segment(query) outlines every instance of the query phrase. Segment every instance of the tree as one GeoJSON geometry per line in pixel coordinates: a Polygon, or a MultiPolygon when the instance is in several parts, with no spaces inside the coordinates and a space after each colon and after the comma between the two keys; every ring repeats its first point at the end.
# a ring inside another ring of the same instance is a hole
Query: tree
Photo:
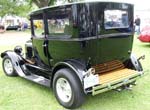
{"type": "Polygon", "coordinates": [[[34,3],[36,6],[40,8],[43,7],[51,5],[55,5],[54,4],[56,0],[30,0],[30,3],[34,3]]]}
{"type": "Polygon", "coordinates": [[[2,17],[9,14],[13,15],[17,15],[26,16],[27,13],[31,11],[32,3],[33,3],[39,8],[52,5],[59,3],[57,2],[62,3],[71,2],[78,1],[82,1],[80,0],[0,0],[0,16],[2,17]]]}
{"type": "Polygon", "coordinates": [[[36,6],[40,8],[43,7],[53,5],[58,3],[56,2],[64,3],[69,2],[67,3],[78,1],[82,1],[80,0],[30,0],[30,3],[34,3],[36,6]]]}
{"type": "Polygon", "coordinates": [[[31,6],[29,5],[29,1],[27,0],[0,0],[0,16],[2,17],[6,15],[18,15],[25,16],[27,12],[28,13],[31,9],[31,6]]]}

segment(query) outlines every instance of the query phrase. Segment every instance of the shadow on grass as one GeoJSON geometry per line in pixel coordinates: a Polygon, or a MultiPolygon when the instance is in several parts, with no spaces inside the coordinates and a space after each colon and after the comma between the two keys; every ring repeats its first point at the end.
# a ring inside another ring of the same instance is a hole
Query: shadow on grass
{"type": "Polygon", "coordinates": [[[144,44],[139,44],[139,46],[141,46],[145,48],[149,48],[150,50],[150,43],[142,43],[144,44]]]}
{"type": "Polygon", "coordinates": [[[36,89],[42,90],[43,91],[44,90],[46,92],[53,92],[52,89],[52,88],[41,85],[29,80],[25,79],[21,77],[18,77],[18,79],[22,81],[23,84],[28,86],[33,87],[36,89]]]}
{"type": "Polygon", "coordinates": [[[136,101],[138,97],[138,96],[134,89],[133,90],[133,91],[124,90],[121,92],[113,91],[113,90],[103,93],[100,94],[93,97],[94,96],[87,96],[87,99],[83,106],[78,110],[83,110],[81,109],[86,110],[110,110],[110,107],[113,110],[113,109],[116,110],[127,110],[130,105],[130,109],[128,110],[132,110],[132,106],[134,109],[134,104],[131,103],[134,101],[136,106],[138,101],[136,103],[136,101]]]}
{"type": "MultiPolygon", "coordinates": [[[[29,80],[23,79],[25,78],[18,77],[12,78],[14,77],[8,77],[6,75],[6,77],[2,75],[2,77],[6,78],[7,77],[7,80],[11,80],[12,85],[17,86],[22,88],[23,86],[24,90],[23,91],[25,90],[31,94],[33,93],[33,91],[39,92],[37,93],[33,94],[36,96],[36,95],[34,94],[38,94],[37,96],[41,97],[39,98],[44,98],[41,100],[48,101],[49,101],[49,106],[51,106],[55,104],[59,108],[61,108],[61,105],[56,101],[52,88],[50,88],[40,85],[29,80]]],[[[112,100],[116,100],[113,102],[118,103],[118,101],[119,101],[117,97],[121,97],[124,95],[121,92],[119,93],[115,91],[107,91],[109,92],[102,93],[98,95],[94,96],[88,95],[86,97],[85,103],[83,103],[83,105],[79,108],[75,110],[93,110],[91,109],[95,110],[100,107],[106,107],[107,103],[109,105],[111,105],[112,101],[112,100]],[[117,94],[119,95],[116,95],[117,94]]],[[[33,97],[28,97],[29,101],[32,100],[29,98],[35,98],[33,97]]],[[[26,94],[24,97],[27,96],[26,94]]],[[[17,90],[16,88],[15,92],[17,90]]],[[[64,110],[66,110],[65,107],[64,110]]],[[[20,94],[19,92],[18,94],[20,94]]],[[[21,97],[20,95],[19,97],[21,97]]],[[[62,108],[61,110],[63,110],[62,108]]]]}

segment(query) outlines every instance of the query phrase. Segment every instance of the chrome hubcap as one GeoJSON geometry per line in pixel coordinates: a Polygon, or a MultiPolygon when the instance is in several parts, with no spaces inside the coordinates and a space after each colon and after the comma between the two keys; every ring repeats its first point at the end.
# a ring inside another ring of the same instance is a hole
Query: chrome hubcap
{"type": "Polygon", "coordinates": [[[68,81],[64,78],[59,78],[56,83],[56,91],[59,98],[64,102],[69,102],[71,100],[72,94],[72,90],[70,85],[68,81]]]}
{"type": "Polygon", "coordinates": [[[10,74],[8,75],[12,74],[13,70],[13,66],[11,60],[9,59],[5,59],[4,64],[4,68],[7,74],[10,74]]]}

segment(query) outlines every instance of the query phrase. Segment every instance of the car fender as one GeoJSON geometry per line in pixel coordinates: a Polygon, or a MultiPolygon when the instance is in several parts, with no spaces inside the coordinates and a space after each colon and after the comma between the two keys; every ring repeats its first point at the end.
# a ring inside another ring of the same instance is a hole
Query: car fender
{"type": "MultiPolygon", "coordinates": [[[[51,79],[53,80],[53,78],[56,72],[57,71],[62,68],[68,68],[72,70],[73,72],[74,70],[74,72],[80,80],[83,87],[83,81],[84,75],[87,70],[86,67],[86,63],[83,61],[76,60],[72,59],[71,59],[63,62],[56,63],[54,67],[53,68],[52,75],[51,79]]],[[[51,82],[53,82],[52,80],[51,82]]]]}
{"type": "Polygon", "coordinates": [[[142,66],[140,62],[137,58],[135,54],[132,53],[130,57],[131,61],[131,62],[137,71],[143,71],[143,70],[142,66]]]}
{"type": "Polygon", "coordinates": [[[26,76],[25,75],[21,68],[19,63],[22,59],[20,56],[13,51],[6,51],[2,53],[1,54],[1,58],[3,58],[7,55],[11,60],[14,68],[18,75],[22,77],[26,76]]]}

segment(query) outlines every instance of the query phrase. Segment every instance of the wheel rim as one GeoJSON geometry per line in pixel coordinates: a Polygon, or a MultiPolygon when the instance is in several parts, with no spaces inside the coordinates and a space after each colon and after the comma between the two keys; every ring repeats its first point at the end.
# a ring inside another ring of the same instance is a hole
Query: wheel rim
{"type": "Polygon", "coordinates": [[[58,96],[62,101],[67,103],[68,102],[71,100],[72,94],[72,90],[70,85],[68,81],[64,78],[59,78],[56,83],[56,91],[58,96]]]}
{"type": "Polygon", "coordinates": [[[5,59],[4,64],[4,68],[6,72],[8,75],[12,74],[13,70],[13,66],[11,60],[9,59],[5,59]]]}

